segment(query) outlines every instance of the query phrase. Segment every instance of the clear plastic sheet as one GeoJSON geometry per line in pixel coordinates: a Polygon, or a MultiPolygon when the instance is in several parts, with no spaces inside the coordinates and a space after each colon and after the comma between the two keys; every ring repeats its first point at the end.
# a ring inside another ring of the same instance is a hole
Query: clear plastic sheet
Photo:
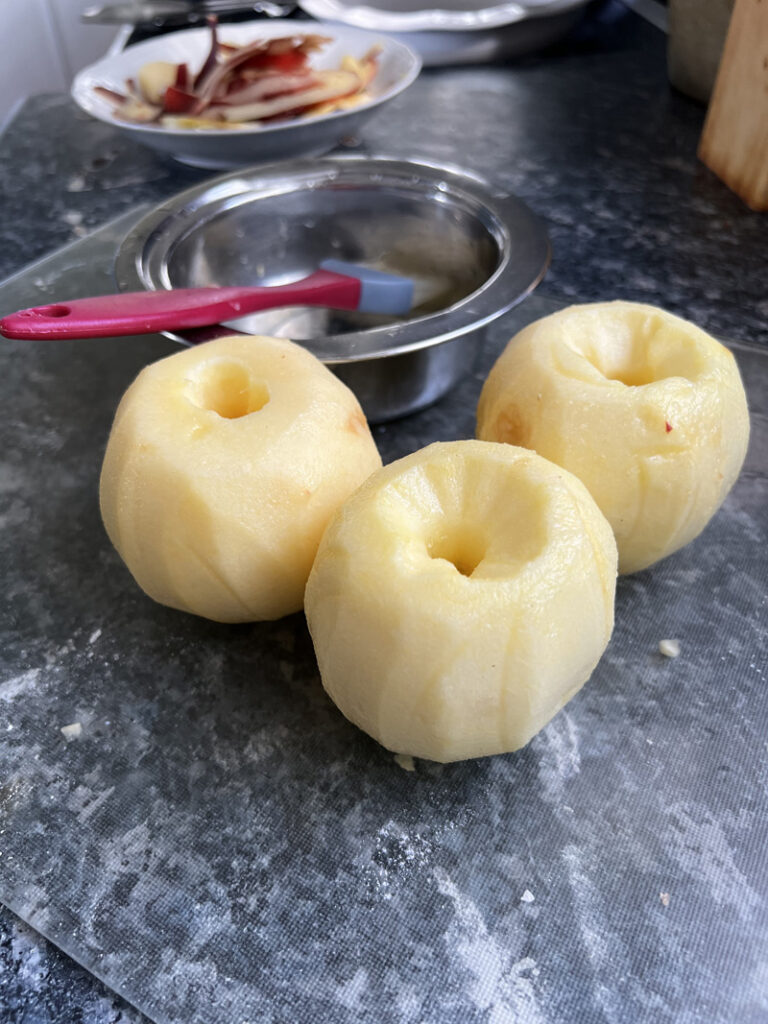
{"type": "MultiPolygon", "coordinates": [[[[221,626],[160,607],[141,595],[109,545],[98,517],[97,482],[104,445],[118,398],[142,365],[175,349],[170,340],[153,338],[24,344],[3,341],[0,565],[4,587],[0,689],[0,900],[160,1024],[459,1022],[747,1021],[767,1012],[768,748],[766,592],[768,588],[768,352],[736,346],[751,400],[753,431],[747,466],[726,504],[701,538],[667,562],[618,584],[616,634],[594,677],[541,734],[517,754],[446,766],[417,761],[412,772],[345,721],[322,692],[303,617],[247,626],[221,626]],[[664,637],[680,640],[680,657],[665,659],[657,647],[664,637]],[[76,724],[80,734],[67,740],[61,729],[76,724]]],[[[536,294],[492,330],[478,371],[432,409],[375,431],[385,462],[436,439],[471,436],[481,379],[513,330],[557,306],[536,294]]],[[[110,289],[114,248],[133,218],[126,218],[24,272],[0,288],[0,310],[110,289]]]]}

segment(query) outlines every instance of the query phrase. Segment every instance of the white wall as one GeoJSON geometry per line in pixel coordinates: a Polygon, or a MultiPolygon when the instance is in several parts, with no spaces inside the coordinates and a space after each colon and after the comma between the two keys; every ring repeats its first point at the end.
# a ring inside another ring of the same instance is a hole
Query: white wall
{"type": "Polygon", "coordinates": [[[108,49],[117,32],[117,27],[86,25],[80,22],[80,11],[89,5],[89,0],[0,0],[0,20],[3,56],[0,62],[0,126],[24,97],[42,92],[68,91],[72,78],[77,71],[101,57],[108,49]]]}

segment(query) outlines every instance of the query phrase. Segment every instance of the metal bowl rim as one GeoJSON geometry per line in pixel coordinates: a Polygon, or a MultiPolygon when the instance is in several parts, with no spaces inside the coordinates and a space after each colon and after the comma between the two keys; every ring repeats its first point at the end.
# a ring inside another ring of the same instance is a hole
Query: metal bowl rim
{"type": "MultiPolygon", "coordinates": [[[[212,200],[246,195],[263,196],[295,192],[294,181],[302,188],[317,187],[355,171],[375,186],[405,181],[412,187],[417,180],[431,185],[433,191],[466,199],[485,213],[499,231],[499,265],[479,289],[445,310],[399,323],[313,339],[312,352],[331,365],[392,357],[446,343],[481,328],[508,312],[538,285],[550,262],[550,246],[542,223],[522,201],[500,186],[494,186],[477,173],[451,165],[422,160],[408,161],[383,155],[365,156],[347,154],[328,157],[277,162],[228,172],[185,190],[146,213],[124,238],[116,256],[115,271],[118,287],[122,291],[168,287],[146,272],[148,245],[161,226],[191,207],[193,214],[210,207],[212,200]],[[513,241],[522,247],[512,259],[513,241]]],[[[237,329],[218,325],[184,332],[163,331],[165,336],[187,346],[234,333],[237,329]]]]}

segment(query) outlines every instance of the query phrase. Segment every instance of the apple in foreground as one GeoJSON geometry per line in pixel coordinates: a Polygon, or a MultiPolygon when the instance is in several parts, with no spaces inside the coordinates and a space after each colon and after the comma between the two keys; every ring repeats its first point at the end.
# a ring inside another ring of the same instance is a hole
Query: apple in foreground
{"type": "Polygon", "coordinates": [[[320,545],[305,593],[305,609],[324,687],[346,717],[394,752],[445,762],[515,750],[525,744],[565,704],[591,675],[612,632],[617,555],[612,531],[585,488],[575,477],[530,451],[502,444],[468,440],[433,444],[374,473],[333,517],[320,545]]]}
{"type": "Polygon", "coordinates": [[[615,531],[621,573],[637,572],[686,545],[703,530],[734,484],[745,458],[749,434],[749,419],[745,394],[735,359],[728,349],[695,325],[651,305],[618,301],[570,307],[531,324],[512,339],[492,369],[482,389],[477,415],[477,437],[530,448],[578,476],[584,483],[615,531]]]}
{"type": "Polygon", "coordinates": [[[180,351],[145,368],[126,392],[116,413],[103,464],[100,487],[101,512],[108,535],[139,585],[158,602],[222,622],[269,620],[302,609],[305,584],[323,531],[336,508],[382,463],[362,411],[353,393],[308,351],[286,340],[238,335],[180,351]]]}

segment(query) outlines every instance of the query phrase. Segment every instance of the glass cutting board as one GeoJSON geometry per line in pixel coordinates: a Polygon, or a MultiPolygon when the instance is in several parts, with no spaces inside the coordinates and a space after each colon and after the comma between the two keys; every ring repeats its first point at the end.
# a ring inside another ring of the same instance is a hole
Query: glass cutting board
{"type": "MultiPolygon", "coordinates": [[[[768,552],[768,353],[736,345],[752,408],[753,440],[744,473],[716,519],[694,544],[651,570],[618,582],[616,634],[592,679],[542,733],[517,754],[444,766],[417,761],[412,772],[343,719],[322,692],[303,617],[246,626],[221,626],[158,606],[139,592],[106,539],[98,513],[97,481],[107,433],[119,397],[143,364],[175,350],[170,340],[152,338],[41,343],[3,342],[0,564],[4,594],[0,688],[0,900],[159,1024],[402,1024],[757,1022],[768,1017],[768,703],[766,699],[768,552]],[[657,648],[663,637],[680,640],[680,658],[664,659],[657,648]],[[81,735],[68,741],[60,729],[77,722],[81,735]]],[[[432,409],[374,431],[385,462],[434,440],[471,436],[480,383],[503,344],[519,326],[558,307],[536,294],[493,328],[475,374],[432,409]]],[[[112,289],[112,258],[135,213],[29,269],[0,287],[0,311],[112,289]]]]}

